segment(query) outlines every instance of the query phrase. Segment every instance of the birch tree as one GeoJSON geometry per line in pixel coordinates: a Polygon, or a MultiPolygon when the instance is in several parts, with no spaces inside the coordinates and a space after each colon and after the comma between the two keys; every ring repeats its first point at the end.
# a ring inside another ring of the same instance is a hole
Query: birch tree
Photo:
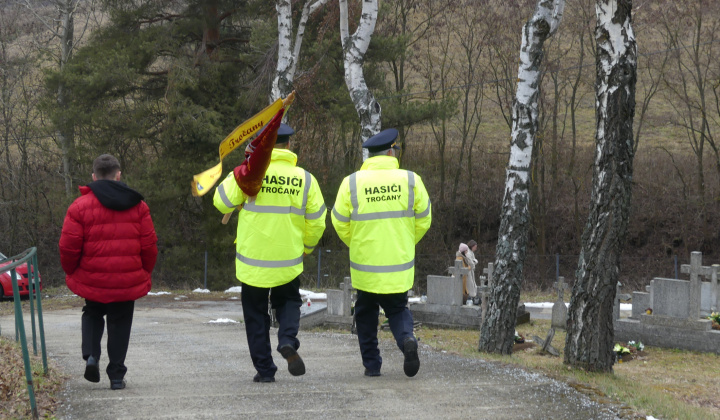
{"type": "Polygon", "coordinates": [[[278,59],[276,69],[276,73],[272,85],[271,96],[271,100],[285,97],[292,92],[294,80],[302,44],[304,37],[308,19],[318,10],[326,4],[329,0],[309,0],[304,4],[294,39],[293,38],[292,6],[290,0],[276,0],[276,8],[278,16],[278,59]]]}
{"type": "Polygon", "coordinates": [[[538,127],[538,105],[540,70],[543,54],[543,44],[557,29],[561,21],[565,4],[565,0],[538,0],[534,14],[523,28],[522,41],[519,60],[518,83],[512,109],[512,132],[510,158],[506,172],[506,184],[501,213],[501,221],[496,249],[495,272],[497,276],[490,298],[487,315],[483,323],[478,350],[510,355],[514,341],[514,332],[526,253],[529,225],[529,197],[530,167],[533,145],[538,127]]]}
{"type": "Polygon", "coordinates": [[[611,371],[615,360],[614,351],[613,307],[619,273],[620,256],[628,224],[632,183],[634,150],[633,127],[637,65],[637,48],[632,26],[632,0],[596,0],[596,27],[595,31],[596,49],[596,148],[590,210],[582,240],[582,247],[569,308],[565,352],[565,363],[593,371],[611,371]]]}
{"type": "MultiPolygon", "coordinates": [[[[363,0],[361,18],[356,30],[351,36],[349,30],[349,21],[347,0],[339,0],[340,10],[340,33],[344,58],[344,77],[353,103],[360,119],[360,132],[361,142],[365,142],[369,138],[380,131],[381,125],[381,107],[366,84],[363,71],[363,61],[377,22],[378,0],[363,0]]],[[[367,149],[363,149],[363,161],[368,157],[367,149]]]]}

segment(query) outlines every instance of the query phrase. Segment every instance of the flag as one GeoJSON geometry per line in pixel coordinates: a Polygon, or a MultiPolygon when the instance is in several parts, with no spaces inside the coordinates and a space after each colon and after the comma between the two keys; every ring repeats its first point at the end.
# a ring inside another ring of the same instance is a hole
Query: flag
{"type": "Polygon", "coordinates": [[[278,99],[267,107],[238,126],[219,144],[219,152],[220,162],[213,167],[199,174],[193,176],[193,180],[191,184],[191,191],[193,196],[202,196],[208,192],[217,182],[222,176],[222,161],[226,156],[255,134],[264,126],[282,109],[287,109],[294,99],[294,91],[286,99],[278,99]]]}
{"type": "Polygon", "coordinates": [[[253,150],[240,165],[233,170],[235,180],[240,188],[247,196],[252,197],[256,196],[260,190],[267,169],[270,163],[272,152],[277,139],[277,134],[284,112],[283,107],[272,119],[258,136],[251,143],[250,148],[253,150]]]}

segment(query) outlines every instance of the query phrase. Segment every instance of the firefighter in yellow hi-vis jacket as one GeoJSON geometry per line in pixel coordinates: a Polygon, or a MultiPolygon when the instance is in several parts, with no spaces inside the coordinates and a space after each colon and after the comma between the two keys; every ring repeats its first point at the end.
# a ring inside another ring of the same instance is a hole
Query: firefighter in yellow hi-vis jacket
{"type": "Polygon", "coordinates": [[[404,371],[407,376],[415,376],[419,369],[418,345],[413,333],[413,322],[412,315],[407,306],[407,291],[412,287],[414,280],[415,246],[429,229],[431,222],[431,206],[428,194],[420,177],[412,171],[400,170],[395,154],[398,131],[394,129],[387,129],[367,140],[362,146],[368,150],[370,156],[358,171],[345,178],[340,186],[332,213],[332,222],[339,236],[350,247],[350,264],[352,287],[358,290],[355,306],[355,316],[360,349],[366,376],[380,376],[382,361],[378,347],[377,333],[379,306],[383,308],[398,347],[404,354],[404,371]]]}
{"type": "Polygon", "coordinates": [[[287,361],[289,372],[295,376],[304,375],[306,366],[296,351],[301,344],[297,338],[302,301],[299,292],[299,276],[303,269],[303,256],[312,252],[324,232],[326,209],[320,188],[314,176],[296,165],[298,157],[288,149],[290,135],[295,132],[288,126],[281,123],[275,147],[259,193],[255,198],[249,200],[239,187],[232,173],[217,187],[214,196],[214,206],[225,215],[241,205],[237,229],[236,260],[236,277],[243,285],[241,298],[247,337],[251,358],[257,372],[253,382],[274,382],[277,369],[272,357],[269,331],[271,324],[268,309],[268,293],[279,324],[277,349],[287,361]]]}

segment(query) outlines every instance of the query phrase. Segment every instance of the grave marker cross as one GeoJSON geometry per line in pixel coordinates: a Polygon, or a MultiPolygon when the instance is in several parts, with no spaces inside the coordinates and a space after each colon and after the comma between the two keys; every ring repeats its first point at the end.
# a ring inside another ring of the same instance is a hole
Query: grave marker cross
{"type": "Polygon", "coordinates": [[[494,264],[492,263],[488,263],[488,267],[483,269],[483,274],[485,274],[487,279],[488,287],[492,288],[493,286],[493,282],[494,264]]]}
{"type": "Polygon", "coordinates": [[[564,294],[565,290],[569,290],[569,285],[564,281],[564,277],[560,276],[557,282],[553,283],[553,286],[556,288],[558,295],[557,294],[558,301],[563,301],[564,303],[564,294]]]}
{"type": "Polygon", "coordinates": [[[691,253],[691,258],[690,265],[685,264],[681,265],[681,272],[684,274],[690,274],[690,281],[688,306],[688,319],[696,319],[700,318],[701,287],[702,285],[700,276],[703,276],[712,278],[713,274],[717,280],[717,272],[720,267],[718,264],[711,267],[702,266],[702,253],[696,251],[691,253]]]}
{"type": "Polygon", "coordinates": [[[455,260],[455,263],[453,267],[449,267],[449,271],[451,275],[457,278],[468,275],[470,272],[469,268],[467,268],[463,266],[463,262],[460,260],[455,260]]]}
{"type": "Polygon", "coordinates": [[[478,290],[481,296],[481,326],[484,321],[486,316],[488,305],[488,299],[492,289],[493,285],[493,281],[494,263],[488,263],[488,267],[483,269],[483,272],[486,276],[487,285],[479,285],[478,290]]]}
{"type": "Polygon", "coordinates": [[[568,284],[564,282],[564,277],[560,276],[557,282],[553,283],[553,286],[557,288],[558,293],[557,298],[552,307],[551,327],[556,328],[560,328],[564,330],[566,328],[567,318],[567,308],[564,301],[564,291],[568,288],[568,284]]]}
{"type": "Polygon", "coordinates": [[[713,269],[711,277],[711,312],[718,312],[718,295],[720,292],[718,284],[718,272],[720,272],[720,265],[714,264],[712,267],[713,269]]]}

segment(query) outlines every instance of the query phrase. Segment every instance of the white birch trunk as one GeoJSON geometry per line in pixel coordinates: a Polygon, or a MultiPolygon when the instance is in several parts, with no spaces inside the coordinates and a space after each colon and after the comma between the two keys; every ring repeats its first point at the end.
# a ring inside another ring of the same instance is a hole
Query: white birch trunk
{"type": "Polygon", "coordinates": [[[271,101],[281,98],[287,97],[293,90],[294,79],[298,61],[308,19],[318,10],[328,2],[328,0],[307,1],[304,6],[295,36],[294,43],[292,36],[293,31],[292,16],[292,8],[290,0],[276,0],[276,8],[278,15],[278,57],[276,71],[271,90],[271,101]]]}
{"type": "Polygon", "coordinates": [[[540,76],[540,67],[543,56],[543,44],[557,29],[562,19],[565,0],[538,0],[534,14],[523,28],[518,77],[518,84],[513,104],[511,151],[506,174],[506,184],[501,213],[501,222],[496,250],[495,273],[497,280],[491,293],[488,310],[482,327],[479,345],[480,351],[510,354],[514,343],[514,334],[527,245],[527,237],[529,226],[529,179],[532,151],[538,127],[538,103],[540,76]]]}
{"type": "Polygon", "coordinates": [[[582,241],[582,247],[569,308],[564,362],[593,371],[611,371],[615,360],[613,349],[614,344],[613,309],[619,272],[620,257],[627,229],[630,207],[634,152],[633,122],[635,107],[635,89],[637,73],[637,46],[632,27],[632,0],[596,0],[597,24],[595,34],[597,49],[596,68],[596,149],[590,210],[582,241]]]}
{"type": "MultiPolygon", "coordinates": [[[[369,138],[379,132],[381,127],[381,107],[365,83],[363,68],[364,57],[374,31],[378,12],[378,0],[364,0],[360,22],[355,33],[350,35],[349,30],[347,0],[339,0],[340,10],[340,32],[344,55],[344,77],[352,101],[360,118],[361,130],[361,142],[365,142],[369,138]]],[[[368,154],[367,149],[363,149],[363,160],[367,159],[368,154]]]]}

